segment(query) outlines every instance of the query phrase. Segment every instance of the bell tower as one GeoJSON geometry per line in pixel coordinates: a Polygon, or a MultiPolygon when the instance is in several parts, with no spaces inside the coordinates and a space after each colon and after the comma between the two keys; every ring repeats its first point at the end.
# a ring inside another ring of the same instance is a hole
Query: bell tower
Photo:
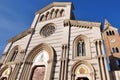
{"type": "Polygon", "coordinates": [[[104,28],[104,29],[102,33],[103,38],[106,50],[107,55],[109,60],[110,67],[112,71],[119,70],[120,70],[120,41],[119,43],[120,39],[118,31],[118,29],[114,27],[106,20],[105,19],[104,28]]]}

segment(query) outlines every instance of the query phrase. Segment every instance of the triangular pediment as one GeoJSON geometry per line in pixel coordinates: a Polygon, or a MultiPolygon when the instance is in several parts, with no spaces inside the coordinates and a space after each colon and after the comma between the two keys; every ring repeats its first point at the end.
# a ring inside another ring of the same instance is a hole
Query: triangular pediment
{"type": "Polygon", "coordinates": [[[72,4],[71,2],[52,2],[54,3],[50,4],[42,9],[36,12],[36,14],[39,14],[40,16],[39,21],[44,21],[53,19],[66,16],[66,18],[68,18],[69,20],[71,13],[71,9],[73,9],[72,4]]]}

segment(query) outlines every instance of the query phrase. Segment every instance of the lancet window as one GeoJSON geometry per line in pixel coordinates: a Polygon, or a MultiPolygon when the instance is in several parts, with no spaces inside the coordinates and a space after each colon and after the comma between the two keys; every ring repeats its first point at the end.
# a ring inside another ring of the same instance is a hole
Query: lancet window
{"type": "Polygon", "coordinates": [[[77,56],[85,56],[86,54],[85,48],[85,44],[84,40],[79,40],[77,46],[77,56]]]}

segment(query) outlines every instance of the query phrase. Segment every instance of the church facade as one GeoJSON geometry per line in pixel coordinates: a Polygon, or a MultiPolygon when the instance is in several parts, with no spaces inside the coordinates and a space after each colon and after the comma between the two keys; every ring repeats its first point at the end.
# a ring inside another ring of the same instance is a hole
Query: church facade
{"type": "MultiPolygon", "coordinates": [[[[110,45],[106,45],[108,41],[106,39],[106,32],[108,28],[109,25],[106,24],[104,25],[108,27],[102,32],[101,26],[102,27],[100,22],[93,22],[77,20],[74,20],[74,16],[72,12],[73,8],[73,6],[71,2],[53,2],[53,3],[40,10],[36,12],[35,17],[31,26],[29,29],[14,37],[8,40],[8,44],[6,46],[5,50],[4,50],[0,60],[0,80],[119,80],[119,78],[117,79],[118,78],[111,79],[111,75],[113,76],[115,70],[119,70],[118,65],[117,68],[111,62],[113,59],[108,56],[110,58],[109,61],[112,67],[112,71],[111,73],[109,72],[107,63],[106,58],[107,57],[105,53],[104,42],[102,41],[105,41],[105,45],[108,47],[110,45]],[[102,39],[102,33],[104,37],[102,39]]],[[[118,44],[118,46],[113,47],[117,53],[116,47],[119,49],[120,45],[118,44]]],[[[119,62],[119,58],[116,58],[118,61],[119,62]]],[[[106,48],[107,50],[105,51],[110,51],[106,48]]],[[[119,56],[119,54],[117,55],[115,56],[119,56]]],[[[114,40],[112,40],[113,42],[114,43],[114,40]]],[[[110,54],[109,52],[106,53],[110,54]]]]}

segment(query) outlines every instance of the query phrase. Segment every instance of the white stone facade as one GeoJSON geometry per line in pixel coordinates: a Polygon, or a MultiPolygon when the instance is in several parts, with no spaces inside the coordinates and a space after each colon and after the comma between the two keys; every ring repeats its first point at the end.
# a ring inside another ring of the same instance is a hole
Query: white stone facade
{"type": "Polygon", "coordinates": [[[43,71],[44,74],[41,75],[43,75],[40,80],[110,80],[110,78],[107,67],[106,61],[106,57],[104,52],[102,36],[101,35],[101,23],[99,22],[93,22],[83,21],[71,20],[72,16],[72,12],[71,12],[73,8],[72,3],[68,2],[55,2],[37,12],[36,13],[35,17],[31,26],[30,29],[29,29],[15,37],[9,40],[7,45],[1,58],[0,80],[34,80],[38,78],[38,76],[37,77],[33,77],[34,74],[39,75],[34,71],[40,67],[45,68],[45,72],[43,71]],[[42,31],[44,26],[45,27],[47,26],[49,27],[45,29],[41,36],[41,31],[42,31]],[[81,47],[77,45],[81,40],[82,42],[81,47]],[[15,55],[14,51],[16,50],[19,52],[15,55]],[[48,60],[43,60],[43,59],[47,59],[48,60]],[[44,55],[42,55],[42,51],[44,55]],[[53,28],[50,27],[52,26],[53,28]],[[37,56],[37,61],[36,59],[37,56]]]}

